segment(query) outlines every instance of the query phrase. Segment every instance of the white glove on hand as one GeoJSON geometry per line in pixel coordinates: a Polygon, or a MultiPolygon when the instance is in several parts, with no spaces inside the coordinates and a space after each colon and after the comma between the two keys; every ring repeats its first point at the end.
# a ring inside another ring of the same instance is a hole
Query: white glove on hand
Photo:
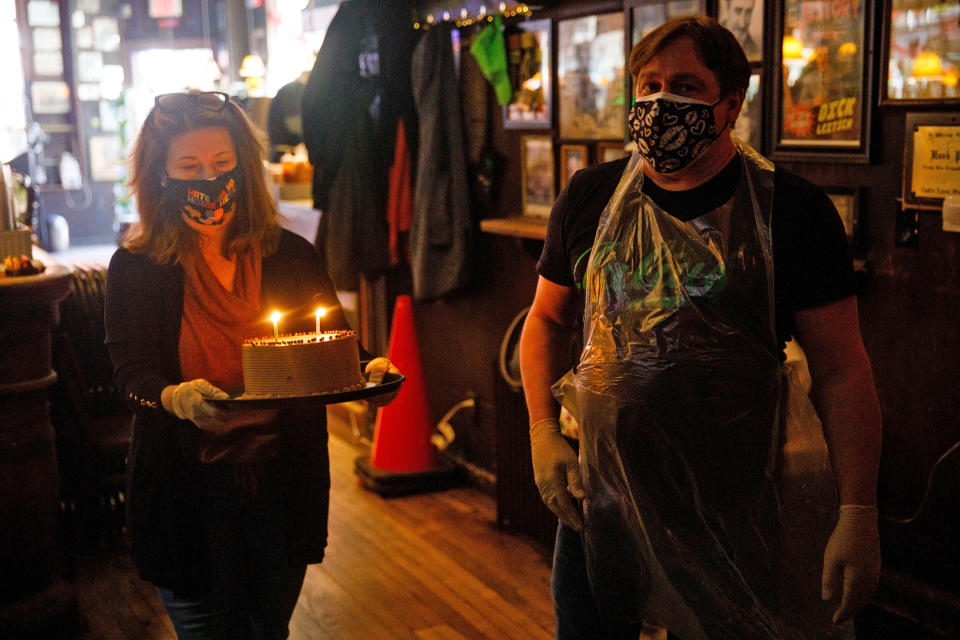
{"type": "MultiPolygon", "coordinates": [[[[368,377],[368,382],[375,384],[381,384],[386,373],[400,374],[399,370],[387,357],[377,357],[370,361],[365,368],[365,372],[368,377]]],[[[396,399],[400,389],[398,388],[391,393],[372,397],[367,399],[367,403],[372,407],[380,407],[388,405],[396,399]]]]}
{"type": "Polygon", "coordinates": [[[847,620],[860,611],[870,600],[878,585],[881,567],[881,552],[877,524],[878,510],[875,506],[841,505],[838,522],[825,548],[822,581],[822,600],[831,600],[842,586],[842,593],[839,605],[833,616],[833,623],[839,624],[847,620]]]}
{"type": "Polygon", "coordinates": [[[229,399],[229,395],[204,379],[197,379],[181,383],[174,388],[170,396],[171,412],[179,418],[191,421],[203,430],[218,432],[224,427],[224,416],[218,408],[206,401],[210,399],[229,399]]]}
{"type": "Polygon", "coordinates": [[[578,531],[582,528],[582,516],[572,498],[582,499],[585,495],[582,485],[577,455],[561,434],[559,420],[552,418],[536,421],[530,428],[530,437],[534,478],[542,499],[546,505],[564,524],[578,531]]]}

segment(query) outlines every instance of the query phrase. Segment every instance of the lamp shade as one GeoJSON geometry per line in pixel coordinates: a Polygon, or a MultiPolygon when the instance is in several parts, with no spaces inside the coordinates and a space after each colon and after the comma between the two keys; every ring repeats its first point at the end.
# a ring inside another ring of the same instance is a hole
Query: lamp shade
{"type": "Polygon", "coordinates": [[[802,43],[799,39],[792,35],[788,35],[783,38],[782,46],[783,58],[786,59],[802,59],[802,43]]]}
{"type": "Polygon", "coordinates": [[[850,41],[846,41],[839,46],[838,51],[839,54],[845,56],[854,56],[857,52],[857,46],[854,42],[850,41]]]}
{"type": "Polygon", "coordinates": [[[262,77],[265,73],[265,67],[263,61],[259,55],[255,53],[253,54],[249,54],[244,57],[240,68],[238,72],[241,77],[262,77]]]}
{"type": "Polygon", "coordinates": [[[941,75],[943,71],[941,58],[936,52],[928,50],[922,50],[915,59],[912,71],[912,76],[919,78],[928,78],[941,75]]]}

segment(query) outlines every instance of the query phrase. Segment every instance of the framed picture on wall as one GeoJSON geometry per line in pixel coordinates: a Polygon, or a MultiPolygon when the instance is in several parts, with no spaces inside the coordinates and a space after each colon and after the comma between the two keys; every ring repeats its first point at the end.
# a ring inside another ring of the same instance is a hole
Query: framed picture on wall
{"type": "Polygon", "coordinates": [[[601,142],[597,144],[597,156],[596,160],[597,164],[613,161],[625,157],[629,155],[625,143],[617,142],[601,142]]]}
{"type": "Polygon", "coordinates": [[[734,135],[760,153],[764,153],[763,144],[763,94],[761,90],[761,74],[757,72],[751,74],[743,105],[735,123],[734,135]]]}
{"type": "Polygon", "coordinates": [[[764,0],[719,0],[718,9],[718,21],[735,35],[750,62],[763,62],[763,32],[764,0]]]}
{"type": "Polygon", "coordinates": [[[504,127],[508,129],[548,129],[552,128],[551,39],[551,19],[544,19],[512,23],[506,26],[504,32],[508,61],[508,71],[514,91],[511,102],[504,107],[504,127]]]}
{"type": "Polygon", "coordinates": [[[617,12],[564,20],[558,23],[557,69],[559,137],[567,139],[608,139],[625,137],[626,128],[626,96],[624,37],[625,39],[624,13],[617,12]]]}
{"type": "Polygon", "coordinates": [[[923,112],[906,114],[902,200],[904,208],[939,210],[943,207],[943,199],[948,196],[960,196],[960,112],[923,112]]]}
{"type": "Polygon", "coordinates": [[[521,142],[521,180],[522,214],[526,216],[548,217],[555,198],[555,183],[553,145],[552,138],[548,135],[524,135],[521,142]]]}
{"type": "MultiPolygon", "coordinates": [[[[624,4],[630,18],[630,46],[634,45],[645,35],[668,20],[677,17],[687,15],[701,15],[706,14],[706,0],[626,0],[624,4]]],[[[760,3],[764,0],[756,0],[760,3]]]]}
{"type": "Polygon", "coordinates": [[[39,76],[59,78],[63,75],[63,55],[61,51],[36,51],[33,55],[33,70],[35,75],[39,76]]]}
{"type": "Polygon", "coordinates": [[[560,146],[560,188],[564,188],[574,174],[578,171],[589,166],[588,159],[588,149],[586,145],[569,144],[565,144],[560,146]]]}
{"type": "Polygon", "coordinates": [[[860,218],[860,189],[844,187],[825,187],[824,189],[837,210],[843,223],[848,242],[853,246],[857,234],[860,218]]]}
{"type": "Polygon", "coordinates": [[[871,58],[865,54],[872,40],[872,3],[865,0],[845,0],[841,3],[812,3],[806,0],[780,0],[777,4],[777,40],[782,45],[774,48],[775,67],[781,70],[775,77],[772,157],[785,159],[818,161],[822,160],[868,162],[871,106],[871,58]]]}
{"type": "Polygon", "coordinates": [[[64,81],[34,81],[30,87],[31,104],[34,114],[66,114],[70,112],[70,88],[64,81]]]}
{"type": "Polygon", "coordinates": [[[927,104],[935,102],[960,103],[960,60],[956,55],[960,50],[960,29],[958,25],[960,10],[957,4],[940,0],[884,0],[883,70],[880,96],[881,104],[901,104],[906,103],[927,104]]]}

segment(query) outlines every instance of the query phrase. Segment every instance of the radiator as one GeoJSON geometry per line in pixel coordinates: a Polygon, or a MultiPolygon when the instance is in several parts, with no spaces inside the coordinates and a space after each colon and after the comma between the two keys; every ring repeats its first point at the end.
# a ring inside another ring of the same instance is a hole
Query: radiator
{"type": "Polygon", "coordinates": [[[549,549],[553,548],[557,525],[557,519],[542,502],[533,480],[528,427],[528,416],[522,391],[514,391],[501,376],[498,368],[494,371],[495,381],[496,427],[496,452],[497,474],[496,488],[497,522],[501,528],[529,536],[549,549]]]}

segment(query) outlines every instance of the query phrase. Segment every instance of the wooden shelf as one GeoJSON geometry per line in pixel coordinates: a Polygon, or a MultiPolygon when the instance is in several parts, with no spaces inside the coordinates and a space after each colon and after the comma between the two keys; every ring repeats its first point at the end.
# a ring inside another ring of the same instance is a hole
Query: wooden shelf
{"type": "Polygon", "coordinates": [[[480,229],[484,232],[515,237],[543,240],[546,235],[547,219],[529,216],[516,216],[516,217],[484,219],[480,221],[480,229]]]}

